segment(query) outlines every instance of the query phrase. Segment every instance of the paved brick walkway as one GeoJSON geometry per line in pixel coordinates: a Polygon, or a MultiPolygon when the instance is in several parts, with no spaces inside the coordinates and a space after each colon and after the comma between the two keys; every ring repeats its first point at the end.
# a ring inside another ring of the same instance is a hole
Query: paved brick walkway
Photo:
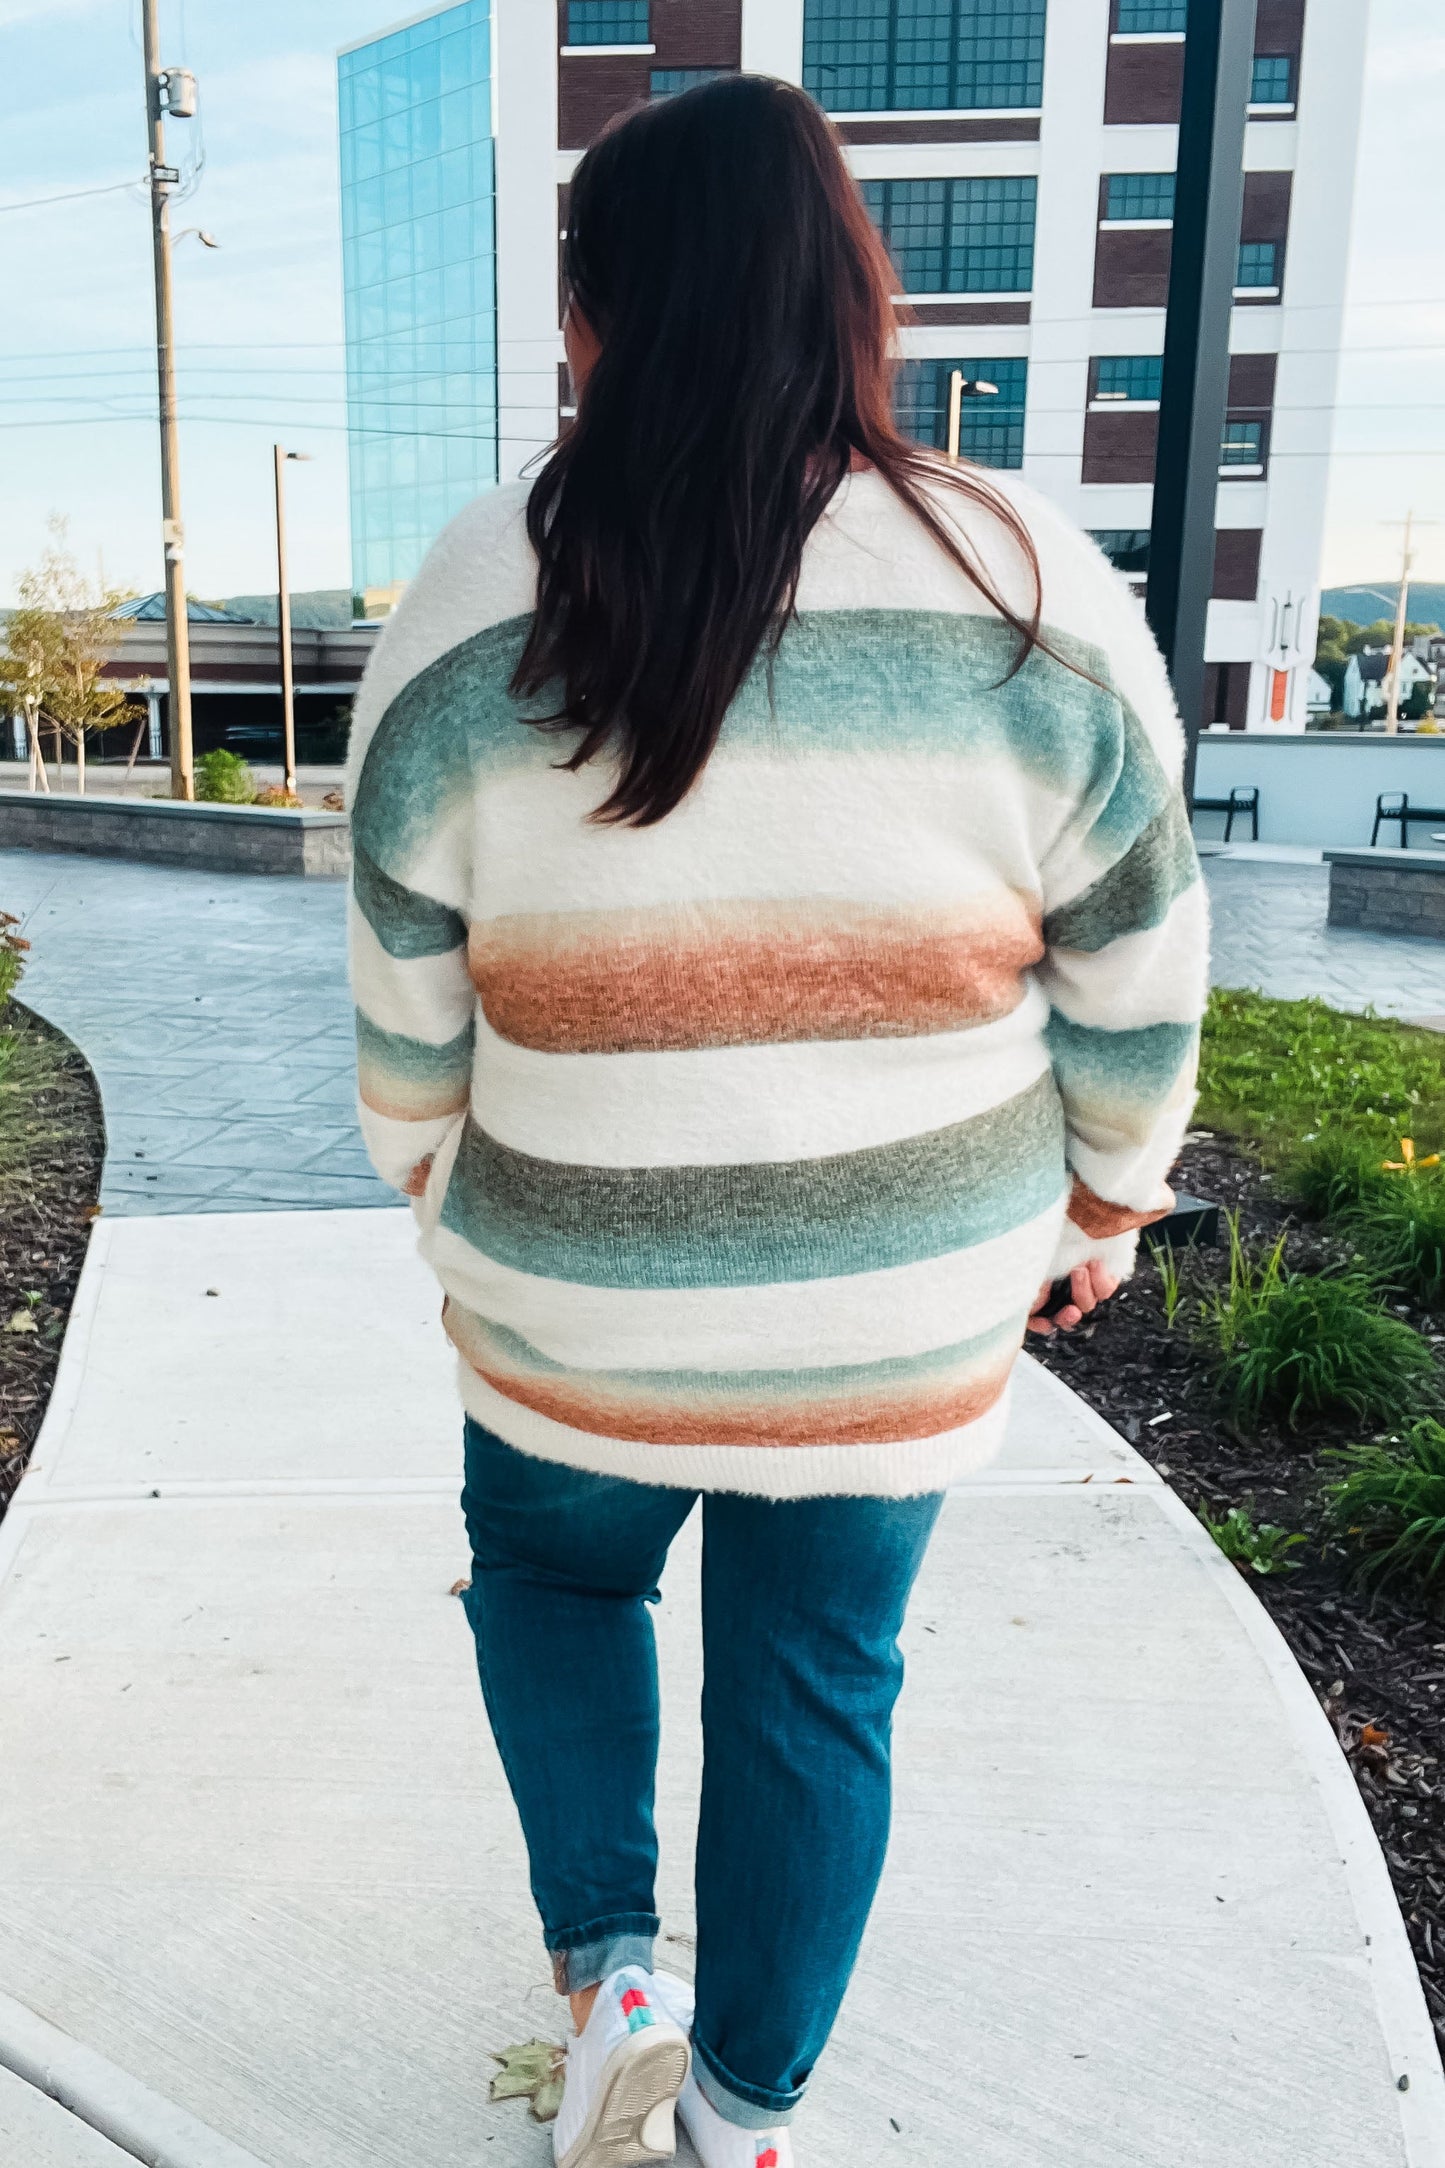
{"type": "Polygon", "coordinates": [[[1328,869],[1321,864],[1275,863],[1220,857],[1205,861],[1213,912],[1213,979],[1217,985],[1254,987],[1285,999],[1316,995],[1346,1011],[1370,1006],[1390,1015],[1438,1018],[1445,1009],[1445,944],[1426,937],[1391,937],[1326,927],[1328,869]]]}
{"type": "Polygon", "coordinates": [[[102,1089],[109,1144],[101,1201],[111,1213],[184,1213],[307,1207],[389,1205],[397,1200],[371,1171],[355,1127],[353,1027],[343,968],[345,890],[340,882],[220,875],[75,856],[0,852],[0,905],[23,914],[33,947],[23,998],[75,1039],[92,1063],[102,1089]]]}
{"type": "MultiPolygon", "coordinates": [[[[340,883],[204,874],[119,862],[0,852],[0,905],[24,914],[34,950],[24,989],[27,1000],[76,1039],[97,1069],[111,1142],[102,1197],[108,1212],[125,1214],[387,1205],[395,1200],[371,1173],[355,1129],[352,1021],[342,971],[344,896],[340,883]]],[[[1375,1007],[1401,1016],[1445,1014],[1445,943],[1326,930],[1326,870],[1320,866],[1213,857],[1206,864],[1215,915],[1215,981],[1291,996],[1316,993],[1345,1008],[1375,1007]]]]}

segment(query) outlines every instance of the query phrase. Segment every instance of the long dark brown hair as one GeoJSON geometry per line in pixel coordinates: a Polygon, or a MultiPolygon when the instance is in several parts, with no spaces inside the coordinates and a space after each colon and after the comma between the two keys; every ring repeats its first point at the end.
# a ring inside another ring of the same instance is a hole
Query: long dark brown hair
{"type": "Polygon", "coordinates": [[[716,743],[727,709],[761,650],[775,652],[793,612],[805,542],[853,464],[868,461],[1018,635],[1016,670],[1039,641],[1040,591],[1038,556],[1017,511],[976,469],[949,466],[901,435],[892,416],[896,331],[894,271],[825,116],[801,90],[761,76],[717,80],[630,114],[589,149],[574,175],[563,271],[570,298],[601,344],[572,428],[551,454],[530,495],[527,529],[540,566],[535,617],[513,684],[520,696],[559,689],[546,725],[582,732],[565,765],[575,770],[610,750],[618,779],[595,818],[642,826],[661,820],[688,794],[716,743]],[[1011,534],[1033,576],[1033,611],[1021,617],[931,502],[924,486],[945,478],[1011,534]]]}

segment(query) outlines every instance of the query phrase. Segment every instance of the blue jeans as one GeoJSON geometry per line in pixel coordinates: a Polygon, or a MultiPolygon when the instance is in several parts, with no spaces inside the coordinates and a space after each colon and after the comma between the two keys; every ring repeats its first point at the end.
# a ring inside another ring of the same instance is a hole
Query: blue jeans
{"type": "MultiPolygon", "coordinates": [[[[760,2130],[785,2122],[799,2100],[842,2001],[884,1861],[889,1826],[891,1717],[903,1674],[896,1636],[942,1500],[827,1497],[778,1502],[717,1492],[703,1498],[704,1767],[696,1862],[697,1935],[695,2065],[701,2088],[729,2121],[760,2130]]],[[[653,1815],[660,1701],[650,1605],[669,1548],[698,1494],[597,1476],[523,1455],[468,1420],[463,1504],[474,1560],[466,1607],[475,1634],[483,1695],[528,1846],[532,1887],[560,1989],[576,1992],[630,1961],[652,1967],[657,1849],[653,1815]]]]}

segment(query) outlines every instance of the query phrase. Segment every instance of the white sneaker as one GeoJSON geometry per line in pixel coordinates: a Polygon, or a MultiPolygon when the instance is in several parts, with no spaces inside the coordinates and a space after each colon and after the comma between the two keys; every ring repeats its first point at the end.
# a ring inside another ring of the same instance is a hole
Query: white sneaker
{"type": "MultiPolygon", "coordinates": [[[[783,2127],[765,2133],[735,2125],[723,2118],[705,2097],[690,2067],[676,2107],[703,2168],[796,2168],[789,2130],[783,2127]]],[[[658,1973],[654,1983],[660,2002],[679,2027],[689,2032],[693,2021],[694,1997],[692,1986],[670,1974],[658,1973]]]]}
{"type": "Polygon", "coordinates": [[[652,1976],[636,1965],[620,1969],[603,1982],[583,2031],[569,2042],[563,2099],[552,2130],[556,2168],[625,2168],[672,2159],[675,2153],[674,2111],[691,2062],[686,2034],[660,2002],[652,1976]]]}

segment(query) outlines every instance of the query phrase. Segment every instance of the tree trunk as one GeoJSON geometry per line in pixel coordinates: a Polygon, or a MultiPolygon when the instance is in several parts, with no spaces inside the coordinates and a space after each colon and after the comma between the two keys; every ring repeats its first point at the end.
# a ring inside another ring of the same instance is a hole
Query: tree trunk
{"type": "Polygon", "coordinates": [[[38,789],[49,795],[50,785],[42,749],[36,711],[32,706],[25,709],[25,719],[30,748],[29,787],[33,793],[38,789]]]}
{"type": "Polygon", "coordinates": [[[76,733],[77,793],[84,796],[86,787],[86,759],[85,734],[83,726],[76,733]]]}

